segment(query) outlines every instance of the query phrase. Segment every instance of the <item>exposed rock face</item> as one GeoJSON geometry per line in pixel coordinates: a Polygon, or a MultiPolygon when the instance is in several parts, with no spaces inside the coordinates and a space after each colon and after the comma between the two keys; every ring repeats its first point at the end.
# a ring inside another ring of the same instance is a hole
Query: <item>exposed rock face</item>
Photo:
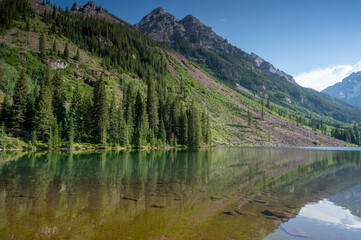
{"type": "Polygon", "coordinates": [[[166,12],[161,8],[156,8],[142,19],[139,23],[135,24],[135,27],[141,32],[145,34],[155,41],[162,42],[168,42],[173,43],[179,39],[179,38],[184,39],[191,43],[193,47],[208,48],[217,51],[225,52],[239,56],[242,56],[252,69],[267,74],[276,75],[292,83],[296,84],[296,83],[293,77],[274,67],[274,66],[257,55],[253,53],[249,54],[244,52],[240,49],[229,44],[227,40],[219,36],[209,27],[204,24],[198,19],[191,15],[188,15],[181,20],[177,20],[172,14],[166,12]]]}
{"type": "Polygon", "coordinates": [[[77,13],[99,18],[107,20],[107,21],[119,23],[124,21],[118,18],[113,15],[108,13],[109,12],[104,9],[103,9],[102,5],[97,6],[93,1],[89,1],[88,3],[82,6],[78,6],[75,2],[73,5],[71,9],[72,14],[73,13],[77,13]]]}
{"type": "Polygon", "coordinates": [[[321,91],[331,96],[345,101],[346,102],[356,106],[361,107],[361,72],[356,72],[345,78],[339,83],[337,83],[321,91]]]}
{"type": "Polygon", "coordinates": [[[193,46],[202,47],[226,48],[228,44],[227,40],[222,38],[213,32],[211,28],[205,25],[192,15],[188,15],[181,20],[177,20],[173,15],[164,11],[164,9],[159,7],[155,9],[147,15],[138,23],[135,26],[139,31],[147,35],[151,38],[156,41],[165,42],[171,42],[175,41],[177,37],[180,37],[188,39],[192,39],[193,46]]]}
{"type": "Polygon", "coordinates": [[[249,56],[257,67],[262,73],[275,74],[286,79],[287,81],[292,83],[296,83],[294,78],[290,75],[289,75],[282,71],[276,68],[270,63],[266,61],[254,53],[252,52],[249,56]]]}
{"type": "Polygon", "coordinates": [[[68,63],[58,60],[48,60],[47,63],[46,63],[50,70],[51,69],[66,69],[64,68],[68,67],[68,63]]]}

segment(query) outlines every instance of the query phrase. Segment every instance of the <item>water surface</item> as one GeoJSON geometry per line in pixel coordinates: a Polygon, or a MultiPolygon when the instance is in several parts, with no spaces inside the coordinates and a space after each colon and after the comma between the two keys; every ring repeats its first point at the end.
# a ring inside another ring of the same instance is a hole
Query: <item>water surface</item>
{"type": "Polygon", "coordinates": [[[0,153],[0,239],[264,239],[339,239],[343,235],[349,239],[359,239],[361,226],[361,169],[359,165],[361,161],[360,148],[349,151],[341,149],[263,148],[216,148],[207,150],[191,151],[136,151],[86,152],[0,153]],[[267,214],[267,210],[284,212],[288,216],[281,218],[267,214]]]}

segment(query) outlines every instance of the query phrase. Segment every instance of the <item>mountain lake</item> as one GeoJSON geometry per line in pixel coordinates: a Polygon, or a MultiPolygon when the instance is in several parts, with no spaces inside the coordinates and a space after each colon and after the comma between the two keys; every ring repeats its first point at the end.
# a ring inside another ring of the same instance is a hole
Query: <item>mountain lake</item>
{"type": "Polygon", "coordinates": [[[269,240],[296,239],[315,239],[320,240],[361,239],[361,148],[216,148],[193,150],[115,151],[83,152],[54,151],[46,152],[0,152],[0,239],[265,239],[269,240]]]}

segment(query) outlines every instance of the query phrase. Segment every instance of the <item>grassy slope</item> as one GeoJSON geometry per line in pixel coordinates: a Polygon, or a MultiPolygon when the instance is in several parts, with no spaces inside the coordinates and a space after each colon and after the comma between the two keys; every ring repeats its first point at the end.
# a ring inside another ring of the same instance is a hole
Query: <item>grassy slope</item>
{"type": "MultiPolygon", "coordinates": [[[[215,144],[256,145],[271,145],[276,146],[281,145],[312,146],[316,144],[337,146],[344,145],[343,142],[295,125],[277,116],[275,112],[265,108],[266,113],[263,122],[260,116],[261,106],[257,97],[240,94],[216,80],[181,55],[165,50],[169,64],[169,74],[165,77],[167,85],[169,91],[180,95],[186,104],[196,103],[205,107],[212,116],[212,131],[215,144]],[[253,122],[251,127],[247,127],[247,110],[253,113],[253,122]],[[185,98],[181,90],[182,80],[186,90],[185,98]]],[[[14,86],[18,75],[18,68],[35,69],[45,67],[43,61],[38,55],[38,40],[41,32],[47,32],[48,27],[38,18],[31,22],[31,26],[36,26],[36,31],[25,31],[18,28],[11,29],[5,36],[0,36],[0,42],[4,42],[11,48],[9,54],[2,61],[2,67],[7,69],[10,89],[14,86]]],[[[88,77],[95,78],[101,74],[105,77],[108,91],[120,98],[122,94],[121,82],[126,84],[132,81],[136,83],[136,87],[145,93],[146,89],[146,84],[135,76],[102,71],[101,64],[101,59],[93,56],[88,52],[80,51],[81,59],[79,63],[69,60],[69,65],[63,72],[67,100],[71,101],[72,91],[79,82],[82,94],[91,94],[93,88],[83,82],[88,77]],[[71,73],[81,73],[83,79],[78,79],[71,73]]],[[[65,38],[52,35],[46,35],[46,49],[51,49],[52,41],[57,40],[58,48],[62,53],[66,42],[69,42],[70,57],[75,56],[77,47],[65,38]]],[[[31,87],[35,85],[37,80],[29,77],[31,87]]],[[[18,26],[25,26],[25,22],[16,22],[18,26]]],[[[4,94],[0,92],[0,101],[4,94]]]]}

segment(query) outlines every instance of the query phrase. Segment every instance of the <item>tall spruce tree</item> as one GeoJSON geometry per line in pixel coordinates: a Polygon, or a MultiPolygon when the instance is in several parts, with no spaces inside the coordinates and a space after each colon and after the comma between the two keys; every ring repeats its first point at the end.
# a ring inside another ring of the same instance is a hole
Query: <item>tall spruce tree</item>
{"type": "Polygon", "coordinates": [[[53,131],[54,121],[56,124],[56,120],[53,114],[53,87],[50,79],[49,72],[46,72],[42,80],[42,84],[39,98],[39,101],[35,118],[36,124],[37,134],[40,140],[46,142],[50,140],[53,134],[52,129],[53,131]]]}
{"type": "Polygon", "coordinates": [[[94,90],[93,100],[94,108],[93,106],[94,126],[94,136],[96,141],[100,143],[105,145],[107,140],[107,134],[108,109],[106,92],[105,85],[103,78],[100,78],[96,83],[94,90]]]}
{"type": "Polygon", "coordinates": [[[14,91],[13,99],[12,114],[12,121],[13,127],[18,128],[24,128],[24,124],[26,115],[27,95],[27,85],[25,77],[24,71],[21,71],[20,77],[16,83],[14,91]]]}
{"type": "Polygon", "coordinates": [[[68,43],[66,43],[63,54],[63,58],[66,60],[69,60],[69,54],[68,43]]]}
{"type": "Polygon", "coordinates": [[[53,111],[58,123],[60,123],[64,124],[65,114],[65,109],[64,105],[65,99],[65,95],[63,87],[63,83],[62,74],[59,70],[52,79],[53,91],[53,111]]]}
{"type": "Polygon", "coordinates": [[[9,96],[7,93],[4,98],[4,100],[1,107],[1,120],[3,124],[9,127],[11,122],[11,108],[9,96]]]}
{"type": "Polygon", "coordinates": [[[158,107],[157,100],[154,86],[153,77],[151,73],[150,72],[147,78],[148,91],[147,94],[147,109],[149,125],[150,130],[154,131],[157,129],[155,129],[158,123],[157,121],[158,119],[158,111],[157,113],[158,107]]]}

